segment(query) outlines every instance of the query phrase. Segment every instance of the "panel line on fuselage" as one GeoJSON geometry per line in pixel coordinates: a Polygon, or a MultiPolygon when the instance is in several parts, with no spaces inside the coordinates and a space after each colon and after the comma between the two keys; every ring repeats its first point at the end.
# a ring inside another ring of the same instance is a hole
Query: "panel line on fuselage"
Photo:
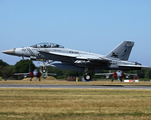
{"type": "Polygon", "coordinates": [[[32,56],[36,56],[35,55],[30,48],[27,47],[27,49],[32,56]]]}

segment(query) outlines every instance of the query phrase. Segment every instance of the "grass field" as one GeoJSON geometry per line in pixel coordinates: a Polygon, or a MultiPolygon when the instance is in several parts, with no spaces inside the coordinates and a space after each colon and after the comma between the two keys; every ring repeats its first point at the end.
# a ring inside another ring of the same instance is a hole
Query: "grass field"
{"type": "Polygon", "coordinates": [[[22,119],[35,120],[72,120],[112,120],[110,119],[117,120],[151,120],[151,90],[108,90],[78,89],[16,89],[0,88],[0,120],[18,120],[22,119]]]}

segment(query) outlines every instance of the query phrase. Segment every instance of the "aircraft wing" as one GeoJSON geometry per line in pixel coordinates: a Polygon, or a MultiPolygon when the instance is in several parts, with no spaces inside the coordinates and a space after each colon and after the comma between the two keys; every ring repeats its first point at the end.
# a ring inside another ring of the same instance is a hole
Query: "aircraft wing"
{"type": "Polygon", "coordinates": [[[93,62],[109,62],[111,60],[106,58],[94,56],[87,55],[83,55],[85,56],[79,56],[75,58],[78,60],[87,60],[93,62]]]}
{"type": "Polygon", "coordinates": [[[74,56],[74,58],[79,54],[72,54],[66,53],[62,53],[58,52],[60,53],[54,52],[49,52],[43,51],[39,51],[41,54],[46,55],[53,55],[57,56],[68,57],[73,58],[74,56]]]}
{"type": "Polygon", "coordinates": [[[127,76],[133,75],[131,76],[137,76],[137,74],[125,73],[123,74],[127,76]]]}
{"type": "Polygon", "coordinates": [[[112,75],[114,74],[112,73],[95,73],[95,75],[99,75],[106,76],[106,78],[109,78],[111,74],[112,75]]]}
{"type": "Polygon", "coordinates": [[[30,75],[30,73],[16,73],[13,75],[30,75]]]}
{"type": "MultiPolygon", "coordinates": [[[[105,76],[113,75],[113,73],[97,73],[94,75],[107,75],[105,76]]],[[[125,73],[123,74],[129,76],[131,75],[136,76],[137,74],[125,73]]]]}
{"type": "Polygon", "coordinates": [[[20,76],[24,76],[25,79],[27,77],[31,74],[29,73],[15,73],[14,75],[20,76]]]}
{"type": "MultiPolygon", "coordinates": [[[[102,62],[105,63],[103,62],[108,63],[110,62],[110,59],[108,58],[94,56],[90,55],[86,55],[82,54],[83,55],[79,54],[75,54],[67,53],[62,53],[58,52],[60,53],[54,52],[49,52],[43,51],[39,51],[41,54],[46,55],[53,55],[62,57],[73,58],[75,59],[75,63],[80,63],[80,61],[76,62],[76,60],[84,60],[92,62],[100,62],[100,63],[102,62]]],[[[87,63],[86,61],[85,63],[87,63]]]]}
{"type": "Polygon", "coordinates": [[[109,76],[114,74],[112,73],[97,73],[94,75],[102,75],[109,76]]]}

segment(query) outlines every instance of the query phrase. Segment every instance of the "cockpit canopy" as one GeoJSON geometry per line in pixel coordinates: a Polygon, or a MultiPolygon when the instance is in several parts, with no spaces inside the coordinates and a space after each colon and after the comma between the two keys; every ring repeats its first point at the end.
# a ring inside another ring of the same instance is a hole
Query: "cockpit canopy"
{"type": "Polygon", "coordinates": [[[36,44],[29,47],[38,48],[65,48],[63,46],[53,43],[38,43],[40,44],[36,44]]]}

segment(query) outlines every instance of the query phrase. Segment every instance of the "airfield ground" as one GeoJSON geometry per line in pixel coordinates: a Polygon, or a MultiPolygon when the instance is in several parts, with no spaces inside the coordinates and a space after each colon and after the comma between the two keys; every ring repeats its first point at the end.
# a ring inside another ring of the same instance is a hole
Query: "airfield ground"
{"type": "MultiPolygon", "coordinates": [[[[0,88],[0,119],[3,120],[9,120],[7,119],[14,120],[18,119],[39,120],[43,120],[47,119],[56,120],[87,120],[87,119],[94,120],[101,120],[99,119],[108,120],[112,119],[115,120],[122,120],[120,119],[127,120],[151,120],[151,90],[127,90],[105,89],[53,89],[43,88],[39,89],[35,88],[0,88]]],[[[151,85],[151,82],[127,83],[120,83],[116,81],[115,82],[105,81],[77,82],[71,82],[60,80],[42,80],[41,82],[37,81],[30,81],[26,79],[26,80],[17,81],[17,80],[0,81],[0,84],[56,84],[54,85],[62,84],[66,84],[71,85],[69,84],[96,85],[121,85],[119,84],[126,85],[151,85]]]]}
{"type": "Polygon", "coordinates": [[[59,85],[151,85],[151,81],[145,81],[135,82],[127,83],[123,82],[119,82],[116,80],[115,79],[112,83],[110,80],[111,79],[104,79],[103,81],[103,79],[95,81],[85,82],[80,81],[78,82],[72,81],[62,80],[58,80],[52,77],[48,77],[47,79],[41,79],[41,80],[40,82],[37,78],[36,82],[34,78],[31,82],[30,79],[31,78],[26,78],[22,80],[9,80],[5,81],[5,80],[0,81],[0,84],[44,84],[59,85]]]}
{"type": "Polygon", "coordinates": [[[14,120],[18,119],[39,120],[44,120],[48,119],[55,120],[88,120],[86,119],[93,120],[98,120],[102,119],[107,120],[113,119],[114,120],[122,119],[131,120],[151,120],[151,90],[103,90],[69,89],[20,89],[0,88],[0,116],[1,120],[9,120],[7,119],[14,120]]]}

